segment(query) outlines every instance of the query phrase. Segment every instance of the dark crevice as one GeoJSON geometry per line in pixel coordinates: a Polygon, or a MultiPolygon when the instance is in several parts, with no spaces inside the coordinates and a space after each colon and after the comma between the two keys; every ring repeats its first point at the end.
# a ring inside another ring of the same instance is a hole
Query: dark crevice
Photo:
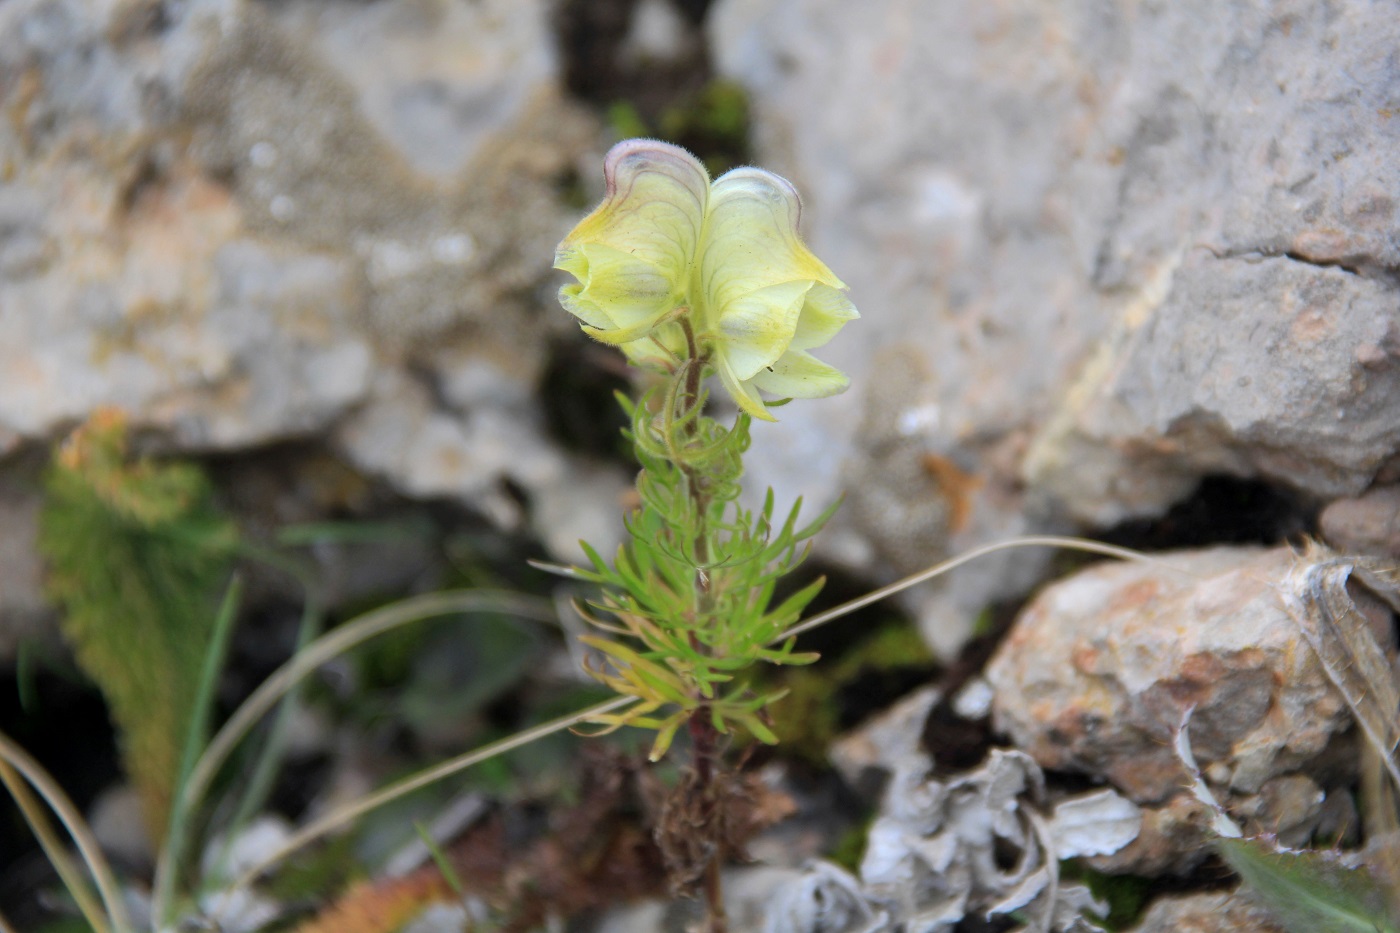
{"type": "Polygon", "coordinates": [[[1363,275],[1363,268],[1357,265],[1349,264],[1340,260],[1322,260],[1311,258],[1295,251],[1285,251],[1281,256],[1290,260],[1321,268],[1335,268],[1351,274],[1359,276],[1363,275]]]}
{"type": "Polygon", "coordinates": [[[1392,286],[1400,287],[1400,267],[1387,266],[1379,263],[1366,261],[1359,257],[1352,257],[1341,259],[1319,259],[1294,251],[1286,251],[1278,255],[1282,258],[1318,268],[1327,268],[1336,269],[1361,278],[1384,282],[1392,286]]]}
{"type": "Polygon", "coordinates": [[[581,454],[631,463],[631,456],[621,432],[627,425],[625,414],[614,395],[618,392],[630,393],[624,361],[615,350],[580,337],[552,342],[538,389],[538,399],[549,435],[567,449],[581,454]]]}
{"type": "MultiPolygon", "coordinates": [[[[56,658],[34,671],[35,664],[0,676],[0,728],[33,756],[55,779],[81,811],[87,811],[103,789],[118,781],[117,750],[106,707],[98,691],[64,661],[56,658]]],[[[33,895],[35,890],[57,886],[57,877],[38,849],[18,810],[7,795],[0,791],[0,910],[20,929],[35,929],[45,915],[33,895]]]]}
{"type": "Polygon", "coordinates": [[[1142,550],[1154,551],[1226,545],[1277,545],[1317,534],[1318,505],[1299,493],[1261,480],[1221,475],[1210,475],[1203,478],[1192,495],[1160,517],[1127,521],[1094,536],[1106,542],[1142,550]]]}
{"type": "Polygon", "coordinates": [[[1341,258],[1319,258],[1294,250],[1282,250],[1270,247],[1241,247],[1221,249],[1208,246],[1203,246],[1214,258],[1222,260],[1238,260],[1250,263],[1256,263],[1274,259],[1282,259],[1322,269],[1335,269],[1358,277],[1384,281],[1400,285],[1400,268],[1388,266],[1377,262],[1367,261],[1366,257],[1354,255],[1341,258]]]}
{"type": "Polygon", "coordinates": [[[552,21],[562,63],[565,88],[571,96],[600,110],[616,137],[645,136],[678,144],[697,155],[713,175],[750,162],[748,98],[741,86],[717,76],[703,26],[712,0],[669,0],[683,27],[674,50],[654,55],[631,46],[629,39],[640,4],[637,0],[558,0],[552,21]]]}

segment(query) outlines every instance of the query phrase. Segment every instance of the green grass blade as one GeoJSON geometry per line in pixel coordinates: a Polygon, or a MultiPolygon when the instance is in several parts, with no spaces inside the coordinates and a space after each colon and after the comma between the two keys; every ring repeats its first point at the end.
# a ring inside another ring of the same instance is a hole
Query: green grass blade
{"type": "MultiPolygon", "coordinates": [[[[225,851],[269,797],[283,759],[285,732],[298,701],[300,690],[293,688],[280,702],[271,727],[256,757],[256,762],[224,834],[226,841],[225,851]]],[[[258,549],[252,554],[255,558],[289,574],[302,586],[306,598],[298,626],[295,647],[296,653],[304,650],[321,632],[324,616],[311,571],[276,552],[266,552],[258,549]]]]}
{"type": "MultiPolygon", "coordinates": [[[[227,587],[216,616],[197,685],[194,708],[188,722],[175,795],[167,827],[164,855],[176,869],[160,879],[167,885],[172,885],[191,837],[191,810],[182,792],[208,739],[212,710],[220,674],[224,665],[242,593],[242,579],[236,574],[227,587]]],[[[154,891],[154,903],[169,906],[173,890],[154,891]]],[[[170,918],[156,914],[158,923],[166,923],[170,918]]]]}
{"type": "Polygon", "coordinates": [[[1280,850],[1260,839],[1215,839],[1215,846],[1229,865],[1239,874],[1285,929],[1293,933],[1400,933],[1383,914],[1385,896],[1368,871],[1341,865],[1328,853],[1280,850]]]}
{"type": "Polygon", "coordinates": [[[438,870],[448,885],[461,901],[465,901],[467,897],[466,889],[460,877],[440,847],[420,821],[415,820],[413,824],[415,831],[425,846],[438,870]]]}

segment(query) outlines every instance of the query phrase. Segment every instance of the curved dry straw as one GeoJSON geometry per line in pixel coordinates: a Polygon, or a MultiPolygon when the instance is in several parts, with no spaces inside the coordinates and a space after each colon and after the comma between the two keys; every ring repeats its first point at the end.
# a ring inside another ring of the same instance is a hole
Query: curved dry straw
{"type": "Polygon", "coordinates": [[[975,548],[824,612],[792,627],[777,637],[772,644],[794,637],[909,588],[935,578],[982,557],[1003,551],[1027,547],[1050,547],[1096,554],[1122,560],[1149,563],[1189,576],[1195,576],[1181,568],[1139,551],[1078,537],[1043,535],[1019,537],[975,548]]]}
{"type": "Polygon", "coordinates": [[[230,887],[235,890],[251,885],[261,874],[287,856],[308,844],[336,830],[369,811],[491,758],[604,714],[614,712],[637,701],[635,697],[627,696],[613,699],[531,728],[421,771],[344,806],[311,823],[291,836],[280,846],[238,877],[230,887]]]}
{"type": "MultiPolygon", "coordinates": [[[[46,802],[71,836],[83,861],[91,873],[104,911],[114,933],[133,933],[120,888],[94,836],[75,806],[58,785],[36,761],[6,735],[0,732],[0,760],[20,775],[46,802]]],[[[64,869],[65,880],[81,906],[84,902],[81,884],[71,871],[64,869]]],[[[105,925],[92,907],[86,907],[83,912],[97,931],[105,930],[105,925]]],[[[32,825],[48,851],[49,843],[41,821],[32,825]]],[[[15,794],[16,802],[25,810],[25,794],[15,794]]],[[[30,818],[42,821],[41,813],[30,818]]],[[[55,862],[55,866],[62,868],[61,862],[55,862]]]]}
{"type": "MultiPolygon", "coordinates": [[[[366,614],[321,637],[296,654],[264,681],[219,730],[193,769],[178,798],[178,805],[191,814],[236,746],[253,727],[295,685],[326,662],[369,639],[415,621],[456,613],[497,612],[549,623],[556,622],[551,604],[545,600],[510,593],[478,590],[444,592],[412,597],[366,614]]],[[[168,849],[161,852],[157,861],[153,889],[152,916],[165,923],[174,895],[176,866],[168,849]]]]}

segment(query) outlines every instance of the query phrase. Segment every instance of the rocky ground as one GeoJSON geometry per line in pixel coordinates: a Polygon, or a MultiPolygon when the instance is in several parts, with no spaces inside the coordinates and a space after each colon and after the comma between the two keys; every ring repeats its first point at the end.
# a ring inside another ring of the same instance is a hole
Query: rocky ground
{"type": "MultiPolygon", "coordinates": [[[[141,450],[205,463],[228,508],[253,528],[333,518],[426,522],[434,531],[416,544],[314,552],[332,608],[509,566],[529,555],[571,560],[581,537],[609,551],[632,481],[614,440],[620,368],[554,304],[553,246],[601,192],[601,155],[620,133],[668,134],[721,165],[750,160],[790,177],[805,197],[804,232],[863,312],[827,355],[853,378],[848,395],[784,408],[778,426],[757,433],[748,472],[785,499],[846,500],[816,557],[845,586],[884,583],[956,553],[1016,534],[1073,532],[1153,550],[1163,563],[1092,567],[1028,596],[1082,566],[1045,549],[1003,552],[899,598],[946,673],[885,745],[851,737],[834,754],[849,785],[886,788],[862,876],[801,869],[796,854],[828,854],[788,839],[757,892],[787,891],[787,930],[948,929],[1020,891],[1045,923],[1061,923],[1035,879],[1056,858],[1018,816],[997,837],[1025,856],[1012,867],[984,864],[992,840],[957,837],[959,800],[1054,815],[1067,799],[1112,791],[1104,824],[1137,823],[1130,840],[1066,850],[1104,874],[1159,879],[1137,930],[1273,930],[1204,847],[1203,817],[1170,739],[1184,712],[1205,779],[1241,822],[1291,844],[1360,845],[1354,713],[1279,597],[1299,560],[1282,546],[1314,534],[1342,554],[1400,560],[1400,60],[1400,19],[1370,2],[916,2],[892,0],[7,0],[0,14],[0,665],[20,671],[21,644],[62,654],[38,556],[39,476],[52,448],[74,425],[110,405],[125,410],[141,450]],[[967,765],[957,774],[930,718],[971,725],[967,765]],[[818,893],[846,913],[811,914],[818,893]]],[[[248,682],[269,668],[294,616],[285,582],[265,581],[265,643],[244,647],[248,682]]],[[[1394,655],[1393,596],[1382,586],[1352,595],[1382,649],[1394,655]]],[[[106,764],[66,769],[88,801],[112,776],[106,764]]],[[[102,722],[81,688],[49,686],[83,722],[102,722]]],[[[5,698],[7,732],[24,720],[5,698]]]]}

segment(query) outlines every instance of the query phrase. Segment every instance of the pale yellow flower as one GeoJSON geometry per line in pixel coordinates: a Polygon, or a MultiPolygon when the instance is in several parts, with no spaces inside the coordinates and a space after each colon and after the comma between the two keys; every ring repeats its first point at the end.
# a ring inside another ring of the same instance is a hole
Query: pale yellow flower
{"type": "Polygon", "coordinates": [[[772,420],[758,390],[783,398],[814,398],[840,393],[848,384],[847,376],[806,352],[827,343],[858,312],[844,294],[844,285],[802,242],[797,231],[801,205],[793,186],[777,175],[755,168],[734,169],[711,184],[703,165],[682,148],[650,140],[628,140],[615,145],[605,158],[606,199],[568,235],[558,249],[555,265],[578,279],[560,290],[561,304],[581,320],[588,335],[621,347],[635,362],[654,357],[683,357],[688,352],[678,317],[684,314],[725,388],[744,411],[759,419],[772,420]]]}

